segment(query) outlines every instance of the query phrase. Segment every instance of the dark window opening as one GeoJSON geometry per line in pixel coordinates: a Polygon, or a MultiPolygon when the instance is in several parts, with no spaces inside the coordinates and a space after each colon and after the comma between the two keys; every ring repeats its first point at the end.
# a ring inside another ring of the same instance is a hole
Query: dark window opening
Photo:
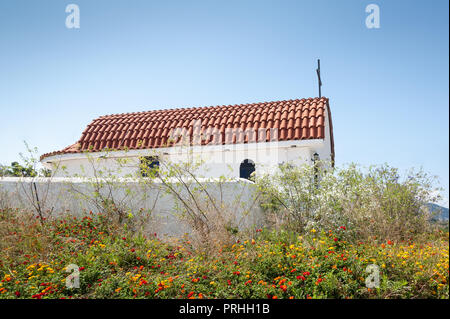
{"type": "Polygon", "coordinates": [[[253,178],[251,175],[254,171],[255,173],[255,166],[254,162],[248,159],[245,159],[240,165],[240,178],[244,178],[249,180],[253,180],[253,178]]]}
{"type": "Polygon", "coordinates": [[[149,175],[156,175],[160,165],[159,158],[155,156],[148,156],[144,157],[141,157],[140,164],[140,168],[141,176],[144,177],[149,177],[149,175]]]}

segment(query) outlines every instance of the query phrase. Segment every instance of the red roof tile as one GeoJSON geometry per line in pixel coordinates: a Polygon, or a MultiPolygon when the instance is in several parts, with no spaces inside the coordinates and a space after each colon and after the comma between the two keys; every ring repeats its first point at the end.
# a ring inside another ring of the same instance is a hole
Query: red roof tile
{"type": "MultiPolygon", "coordinates": [[[[230,142],[225,136],[225,128],[255,129],[257,135],[260,128],[278,128],[278,141],[289,140],[324,139],[324,111],[328,104],[328,99],[323,97],[248,104],[193,108],[182,108],[101,116],[94,120],[87,126],[78,142],[62,150],[42,155],[41,159],[58,154],[79,153],[86,151],[100,151],[105,148],[116,149],[141,149],[165,147],[174,144],[168,139],[175,128],[183,128],[189,131],[191,142],[193,139],[195,122],[200,120],[203,132],[210,132],[212,128],[218,129],[222,136],[222,144],[233,143],[249,143],[249,137],[236,136],[230,142]]],[[[269,135],[266,131],[263,137],[251,136],[250,141],[255,141],[268,140],[269,135]]],[[[212,137],[207,141],[201,143],[216,143],[217,137],[212,137]]],[[[333,136],[331,131],[331,140],[333,136]]]]}

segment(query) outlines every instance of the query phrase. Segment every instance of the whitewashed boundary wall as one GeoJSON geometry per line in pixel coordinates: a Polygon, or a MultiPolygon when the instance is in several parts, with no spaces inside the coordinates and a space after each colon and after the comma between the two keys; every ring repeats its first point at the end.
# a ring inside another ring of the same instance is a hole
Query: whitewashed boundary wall
{"type": "MultiPolygon", "coordinates": [[[[77,178],[25,178],[5,177],[0,179],[0,209],[7,207],[30,211],[35,211],[33,204],[37,204],[36,193],[38,198],[41,210],[47,213],[51,212],[52,216],[57,216],[63,214],[81,215],[89,211],[98,212],[98,207],[84,195],[92,197],[95,191],[94,183],[85,179],[77,178]]],[[[111,193],[117,203],[125,205],[134,216],[140,209],[152,212],[148,228],[162,236],[181,236],[189,231],[187,225],[181,221],[176,206],[181,203],[171,195],[165,192],[161,184],[157,183],[145,185],[137,181],[120,179],[113,183],[109,184],[104,180],[100,180],[108,185],[101,188],[101,192],[106,196],[111,193]]],[[[200,181],[207,191],[217,202],[225,204],[224,214],[233,214],[233,219],[241,229],[247,227],[260,227],[263,222],[262,211],[256,199],[252,183],[246,180],[240,179],[221,182],[210,179],[200,181]]],[[[187,190],[173,182],[172,187],[178,190],[183,197],[187,196],[187,190]]]]}

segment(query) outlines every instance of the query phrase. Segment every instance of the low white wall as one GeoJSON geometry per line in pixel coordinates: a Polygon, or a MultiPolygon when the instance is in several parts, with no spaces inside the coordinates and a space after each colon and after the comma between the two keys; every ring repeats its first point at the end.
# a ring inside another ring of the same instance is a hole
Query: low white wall
{"type": "MultiPolygon", "coordinates": [[[[94,181],[78,178],[22,178],[6,177],[0,179],[0,208],[11,207],[34,212],[33,203],[37,204],[34,189],[35,184],[42,211],[52,212],[52,215],[69,214],[79,215],[90,211],[97,212],[98,210],[92,200],[95,187],[94,181]]],[[[181,202],[165,192],[161,184],[155,183],[148,185],[144,185],[138,181],[127,179],[119,179],[114,183],[109,183],[105,180],[98,180],[106,184],[100,191],[106,195],[111,193],[116,201],[128,208],[130,213],[135,214],[141,209],[151,211],[151,218],[148,223],[148,229],[162,236],[180,236],[189,232],[189,228],[180,220],[176,206],[181,202]]],[[[231,214],[237,226],[242,227],[254,226],[259,228],[262,224],[262,212],[255,198],[255,193],[252,183],[246,180],[232,180],[221,182],[211,180],[200,180],[210,195],[214,198],[217,205],[223,204],[223,214],[231,214]]],[[[172,182],[173,187],[178,189],[183,198],[188,198],[187,190],[172,182]]]]}

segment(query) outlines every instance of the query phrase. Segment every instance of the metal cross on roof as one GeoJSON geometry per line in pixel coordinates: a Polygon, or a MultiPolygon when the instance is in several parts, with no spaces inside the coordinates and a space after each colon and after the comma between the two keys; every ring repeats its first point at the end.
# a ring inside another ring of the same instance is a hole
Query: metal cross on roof
{"type": "Polygon", "coordinates": [[[318,69],[317,67],[316,71],[318,78],[319,95],[319,99],[321,96],[321,88],[322,84],[320,72],[320,59],[318,59],[318,69]]]}

